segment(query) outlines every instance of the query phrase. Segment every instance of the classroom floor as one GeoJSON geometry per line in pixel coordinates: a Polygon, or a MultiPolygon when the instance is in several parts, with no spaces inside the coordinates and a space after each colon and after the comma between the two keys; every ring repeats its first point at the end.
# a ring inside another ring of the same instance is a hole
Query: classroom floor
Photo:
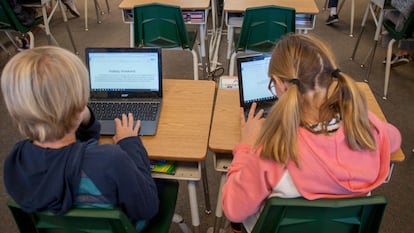
{"type": "MultiPolygon", "coordinates": [[[[414,124],[412,120],[414,116],[414,106],[410,97],[414,90],[414,62],[392,69],[388,100],[382,100],[385,66],[381,63],[385,56],[385,51],[378,46],[370,75],[369,84],[388,120],[399,128],[403,137],[402,148],[406,157],[405,161],[396,164],[392,176],[391,181],[374,190],[373,194],[384,194],[389,201],[381,227],[380,233],[409,233],[414,232],[414,196],[414,171],[413,167],[414,159],[412,151],[414,147],[414,124]]],[[[346,1],[344,7],[340,13],[340,21],[332,26],[326,26],[325,21],[328,15],[328,11],[323,11],[322,6],[326,0],[316,0],[321,13],[317,16],[315,29],[309,32],[320,36],[328,42],[336,55],[339,67],[358,81],[364,81],[368,69],[359,67],[373,44],[375,25],[371,18],[367,21],[366,28],[356,55],[353,61],[348,60],[353,50],[368,0],[356,1],[354,37],[349,37],[350,1],[346,1]]],[[[81,14],[81,18],[74,18],[67,12],[71,29],[75,39],[80,58],[84,60],[84,47],[127,47],[129,43],[129,25],[122,23],[121,12],[118,8],[119,0],[110,1],[111,13],[102,15],[102,24],[97,24],[93,1],[89,1],[88,9],[89,31],[84,31],[84,1],[78,1],[77,5],[81,14]]],[[[201,182],[198,186],[198,198],[201,222],[200,231],[205,232],[214,225],[214,212],[216,204],[220,174],[213,169],[212,152],[208,152],[206,161],[208,185],[212,211],[210,215],[203,213],[206,207],[203,193],[203,186],[201,182]]],[[[188,79],[193,79],[192,58],[191,54],[179,51],[165,51],[163,55],[163,73],[165,78],[188,79]]],[[[20,137],[7,114],[3,101],[0,102],[0,173],[3,173],[3,160],[13,145],[20,137]]],[[[5,204],[7,198],[2,179],[0,179],[0,233],[16,233],[17,229],[5,204]]],[[[73,51],[59,13],[52,22],[51,29],[60,46],[73,51]]],[[[184,217],[187,224],[191,227],[191,216],[189,211],[188,192],[186,184],[180,181],[180,192],[176,212],[184,217]]],[[[4,35],[0,32],[0,40],[12,55],[8,55],[0,49],[0,69],[16,51],[4,35]]],[[[227,64],[225,56],[227,46],[224,34],[220,46],[218,60],[216,68],[222,67],[227,75],[227,64]]],[[[47,41],[43,32],[39,32],[35,37],[36,46],[46,45],[47,41]]],[[[176,224],[172,224],[170,233],[181,232],[176,224]]],[[[200,69],[200,79],[207,78],[202,76],[202,70],[200,69]]],[[[105,2],[100,0],[100,4],[104,8],[105,2]]],[[[218,78],[211,74],[208,78],[218,78]]]]}

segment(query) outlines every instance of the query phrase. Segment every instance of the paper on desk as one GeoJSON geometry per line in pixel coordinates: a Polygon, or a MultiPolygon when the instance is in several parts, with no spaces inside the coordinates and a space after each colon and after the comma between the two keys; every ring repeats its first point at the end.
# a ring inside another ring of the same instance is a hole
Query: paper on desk
{"type": "Polygon", "coordinates": [[[219,87],[223,89],[238,89],[238,82],[237,78],[221,77],[219,87]]]}

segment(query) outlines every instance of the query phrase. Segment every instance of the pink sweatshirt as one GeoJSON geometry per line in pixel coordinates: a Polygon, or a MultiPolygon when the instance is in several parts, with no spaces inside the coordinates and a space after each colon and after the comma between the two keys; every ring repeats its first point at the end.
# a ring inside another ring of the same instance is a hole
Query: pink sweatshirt
{"type": "Polygon", "coordinates": [[[262,204],[278,185],[282,178],[286,181],[286,174],[290,176],[292,182],[287,191],[296,189],[299,195],[307,199],[328,198],[337,198],[367,195],[370,191],[382,184],[389,173],[390,159],[390,153],[396,151],[401,145],[401,135],[395,127],[378,119],[374,114],[370,113],[369,118],[379,131],[373,130],[378,148],[374,151],[355,151],[350,149],[346,142],[343,127],[339,128],[336,133],[330,136],[312,133],[300,127],[298,134],[298,146],[302,168],[298,168],[292,160],[285,166],[270,160],[266,160],[259,157],[261,151],[254,152],[251,145],[239,144],[233,150],[233,160],[228,170],[226,181],[222,190],[222,205],[224,213],[229,220],[235,222],[242,222],[250,216],[259,212],[262,204]]]}

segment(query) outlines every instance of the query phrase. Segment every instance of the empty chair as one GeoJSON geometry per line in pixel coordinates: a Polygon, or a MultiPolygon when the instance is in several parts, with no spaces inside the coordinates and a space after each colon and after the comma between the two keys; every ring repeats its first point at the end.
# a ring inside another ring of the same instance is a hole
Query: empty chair
{"type": "MultiPolygon", "coordinates": [[[[271,52],[272,48],[283,35],[291,32],[295,32],[295,9],[286,7],[271,5],[272,6],[267,6],[248,8],[246,10],[242,26],[239,33],[235,32],[233,37],[234,41],[234,49],[230,59],[229,75],[232,76],[234,73],[234,65],[236,56],[238,52],[271,52]]],[[[230,40],[229,43],[233,43],[230,40]]]]}
{"type": "Polygon", "coordinates": [[[138,47],[160,47],[166,49],[180,49],[190,51],[193,56],[193,60],[194,80],[198,80],[198,56],[193,48],[197,37],[197,30],[187,30],[183,18],[181,8],[178,6],[155,3],[152,4],[138,5],[134,7],[134,45],[138,47]]]}
{"type": "Polygon", "coordinates": [[[29,35],[30,41],[29,48],[33,48],[34,46],[34,36],[32,32],[33,29],[38,26],[42,23],[42,17],[40,17],[36,18],[34,22],[31,25],[27,26],[23,25],[18,19],[14,12],[6,0],[2,1],[0,1],[0,31],[4,31],[5,32],[7,36],[16,48],[18,47],[15,43],[10,33],[11,31],[22,33],[20,34],[25,34],[29,35]]]}
{"type": "Polygon", "coordinates": [[[410,16],[409,17],[405,23],[403,28],[399,31],[396,30],[396,26],[392,21],[388,20],[384,20],[383,25],[385,29],[389,34],[392,38],[389,42],[387,48],[386,67],[385,71],[384,90],[383,99],[387,99],[389,80],[390,76],[392,52],[394,43],[402,39],[410,39],[414,40],[414,12],[411,12],[410,16]]]}
{"type": "Polygon", "coordinates": [[[68,35],[74,51],[74,53],[78,54],[78,53],[73,37],[72,33],[69,26],[67,16],[65,12],[65,9],[63,5],[62,0],[55,0],[55,4],[52,4],[52,0],[39,0],[41,1],[37,4],[25,4],[23,5],[27,7],[40,8],[42,13],[43,19],[43,23],[48,40],[48,44],[52,44],[52,40],[56,45],[58,45],[57,41],[56,41],[51,32],[50,27],[50,23],[58,7],[59,7],[62,15],[63,20],[65,24],[68,35]],[[48,14],[46,8],[48,7],[51,6],[51,10],[48,14]]]}

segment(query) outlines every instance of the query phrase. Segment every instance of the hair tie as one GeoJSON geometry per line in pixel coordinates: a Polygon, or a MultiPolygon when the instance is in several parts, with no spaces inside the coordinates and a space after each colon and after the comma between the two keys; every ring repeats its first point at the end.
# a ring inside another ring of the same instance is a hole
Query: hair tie
{"type": "Polygon", "coordinates": [[[289,80],[289,82],[299,87],[300,83],[300,80],[296,78],[289,80]]]}
{"type": "Polygon", "coordinates": [[[333,71],[332,71],[331,75],[336,78],[340,77],[339,76],[339,73],[342,71],[338,68],[336,69],[333,71]]]}

